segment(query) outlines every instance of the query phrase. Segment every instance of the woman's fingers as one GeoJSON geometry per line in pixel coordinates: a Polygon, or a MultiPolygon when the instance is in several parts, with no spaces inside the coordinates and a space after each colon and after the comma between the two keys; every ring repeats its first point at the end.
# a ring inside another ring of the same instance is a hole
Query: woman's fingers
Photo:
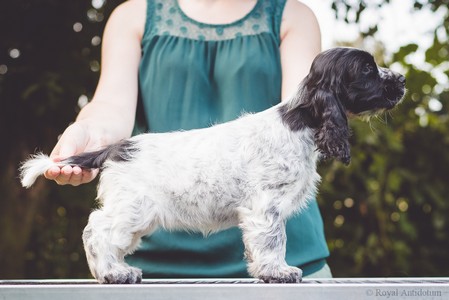
{"type": "Polygon", "coordinates": [[[54,167],[50,169],[44,174],[47,179],[54,180],[57,184],[62,185],[70,185],[77,186],[91,181],[98,175],[98,170],[83,170],[77,166],[71,167],[73,166],[66,165],[61,168],[57,167],[54,167]]]}
{"type": "Polygon", "coordinates": [[[61,171],[59,167],[55,166],[51,168],[44,173],[45,178],[49,179],[50,180],[54,180],[59,176],[61,171]]]}

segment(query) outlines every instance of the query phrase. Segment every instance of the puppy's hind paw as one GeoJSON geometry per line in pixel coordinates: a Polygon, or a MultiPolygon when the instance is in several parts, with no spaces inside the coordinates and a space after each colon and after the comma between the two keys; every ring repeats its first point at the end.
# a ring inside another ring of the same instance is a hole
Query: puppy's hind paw
{"type": "Polygon", "coordinates": [[[100,283],[111,284],[136,284],[141,283],[142,279],[142,270],[132,267],[123,267],[115,270],[113,268],[111,271],[104,275],[100,278],[97,278],[100,283]]]}
{"type": "Polygon", "coordinates": [[[302,280],[302,270],[298,268],[294,267],[289,267],[274,275],[262,276],[258,277],[266,283],[300,283],[302,280]]]}

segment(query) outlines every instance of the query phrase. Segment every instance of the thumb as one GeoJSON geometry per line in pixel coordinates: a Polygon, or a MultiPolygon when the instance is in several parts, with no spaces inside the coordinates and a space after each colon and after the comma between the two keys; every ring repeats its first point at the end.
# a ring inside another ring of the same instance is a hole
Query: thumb
{"type": "Polygon", "coordinates": [[[51,157],[56,160],[61,160],[79,153],[83,151],[86,146],[86,136],[84,132],[82,127],[74,123],[66,129],[60,138],[52,153],[51,157]]]}
{"type": "Polygon", "coordinates": [[[78,151],[78,147],[75,141],[73,140],[69,141],[66,141],[61,144],[59,149],[59,153],[57,154],[57,158],[60,159],[64,159],[71,156],[75,155],[78,151]]]}

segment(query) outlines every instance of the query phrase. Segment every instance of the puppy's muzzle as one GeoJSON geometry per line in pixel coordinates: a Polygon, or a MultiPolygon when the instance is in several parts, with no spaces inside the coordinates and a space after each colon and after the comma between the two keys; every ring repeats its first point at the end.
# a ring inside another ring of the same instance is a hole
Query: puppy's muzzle
{"type": "Polygon", "coordinates": [[[392,106],[388,108],[391,108],[398,104],[404,96],[405,90],[406,78],[402,74],[398,73],[386,68],[379,67],[379,75],[385,82],[385,88],[386,96],[392,106]]]}

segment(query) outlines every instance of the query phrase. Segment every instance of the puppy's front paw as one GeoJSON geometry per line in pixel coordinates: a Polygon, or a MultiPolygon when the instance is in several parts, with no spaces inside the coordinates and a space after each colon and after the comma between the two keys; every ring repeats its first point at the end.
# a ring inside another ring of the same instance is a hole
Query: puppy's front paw
{"type": "Polygon", "coordinates": [[[260,276],[258,277],[266,283],[300,283],[302,280],[302,270],[298,268],[294,267],[286,267],[272,275],[268,275],[260,276]]]}
{"type": "Polygon", "coordinates": [[[115,268],[111,268],[107,273],[96,279],[100,282],[98,283],[113,284],[132,284],[141,283],[142,279],[142,272],[140,269],[128,266],[120,266],[115,268]]]}

